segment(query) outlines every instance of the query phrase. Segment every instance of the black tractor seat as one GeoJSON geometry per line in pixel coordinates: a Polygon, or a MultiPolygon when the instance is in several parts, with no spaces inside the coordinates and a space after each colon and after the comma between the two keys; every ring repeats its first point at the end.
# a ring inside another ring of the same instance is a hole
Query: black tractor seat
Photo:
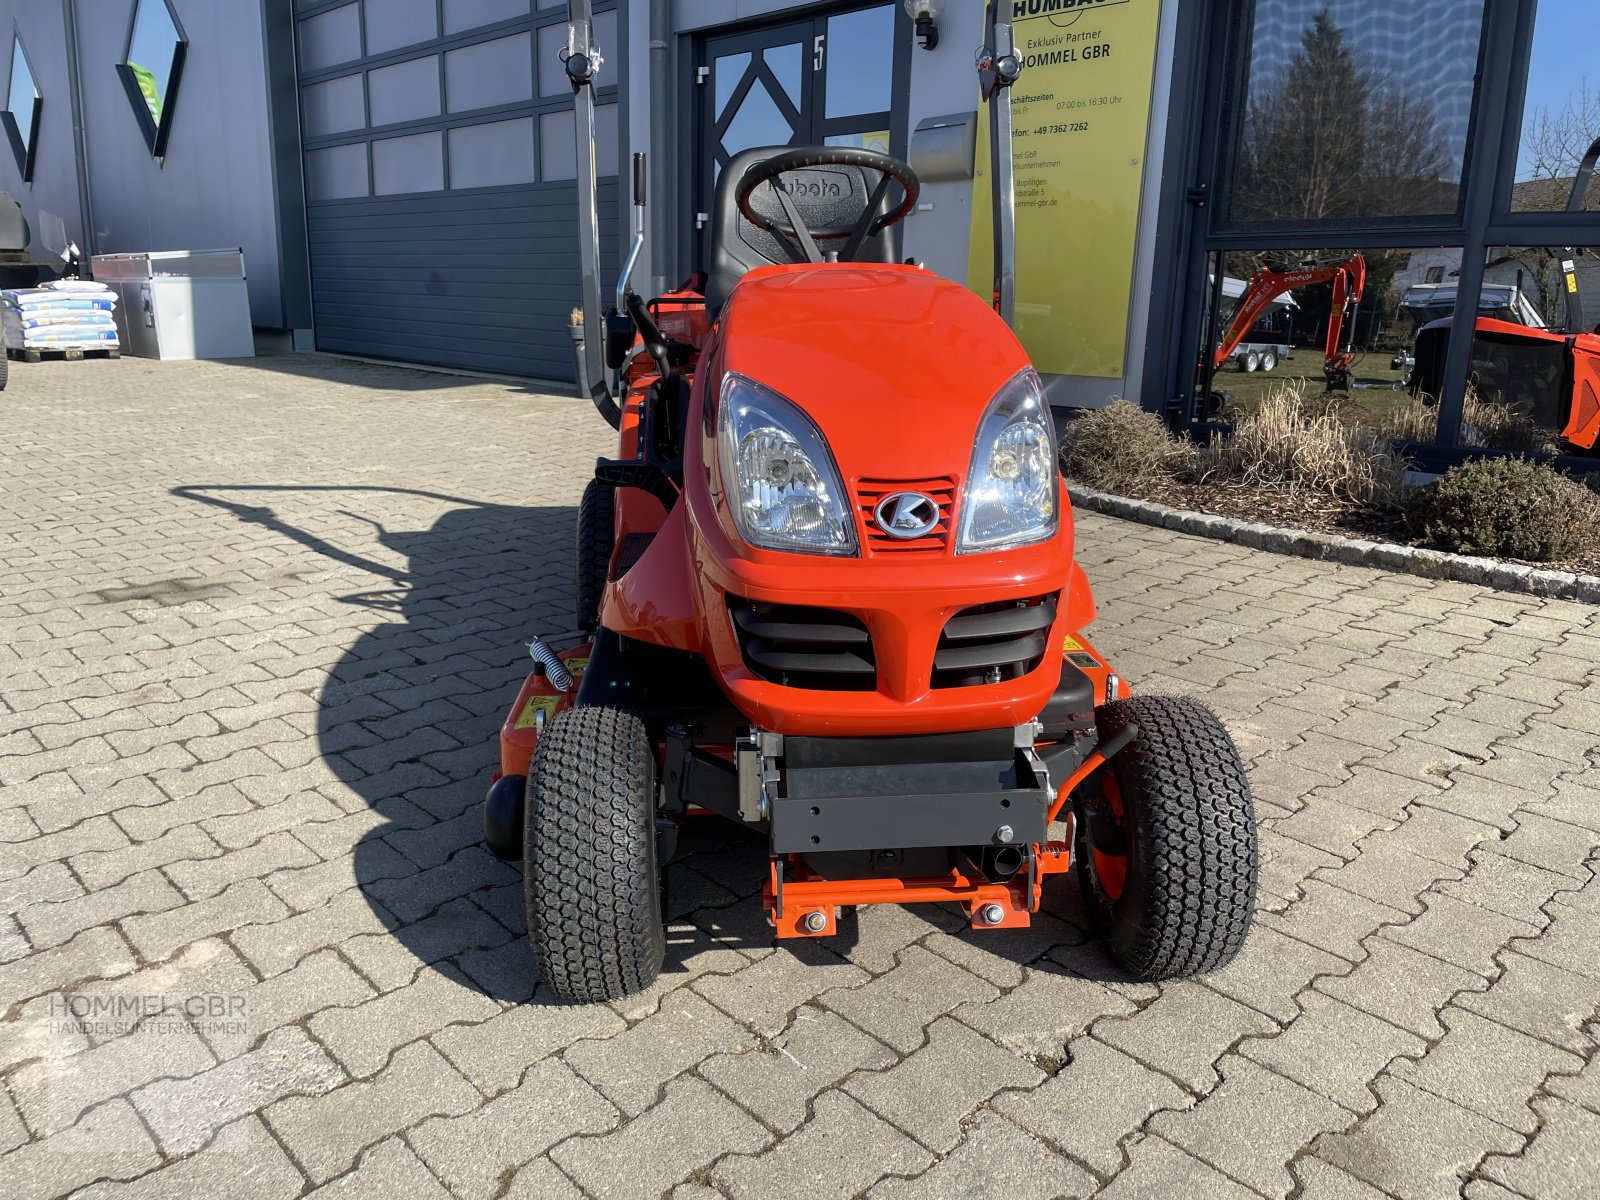
{"type": "MultiPolygon", "coordinates": [[[[757,228],[740,213],[735,199],[738,182],[753,165],[795,148],[791,147],[766,147],[741,151],[720,174],[715,202],[706,297],[707,316],[715,321],[731,292],[747,272],[764,266],[798,261],[782,234],[757,228]]],[[[864,167],[829,165],[787,171],[782,180],[802,218],[814,230],[851,227],[861,217],[878,185],[880,173],[864,167]]],[[[857,262],[898,263],[898,226],[891,226],[865,239],[852,259],[857,262]]],[[[761,184],[751,196],[751,208],[781,225],[788,223],[771,181],[761,184]]],[[[818,239],[823,251],[841,249],[843,238],[818,239]]],[[[879,215],[887,211],[891,201],[886,195],[877,207],[879,215]]]]}

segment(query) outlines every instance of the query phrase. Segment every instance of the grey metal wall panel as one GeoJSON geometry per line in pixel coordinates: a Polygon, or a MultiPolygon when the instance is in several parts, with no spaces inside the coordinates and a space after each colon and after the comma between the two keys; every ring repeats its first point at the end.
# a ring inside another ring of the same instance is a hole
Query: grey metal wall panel
{"type": "MultiPolygon", "coordinates": [[[[579,268],[573,217],[575,194],[572,185],[541,184],[481,191],[315,205],[309,209],[314,295],[319,349],[559,379],[572,378],[572,362],[566,315],[577,301],[579,268]]],[[[615,220],[605,221],[601,253],[611,265],[620,259],[615,220]]],[[[611,178],[600,183],[601,212],[616,214],[617,183],[611,178]]]]}
{"type": "Polygon", "coordinates": [[[53,257],[41,236],[45,227],[59,221],[70,239],[86,246],[80,213],[63,16],[59,4],[42,5],[9,1],[0,7],[0,79],[8,79],[13,31],[21,36],[42,102],[41,118],[32,184],[23,182],[9,147],[0,152],[0,190],[11,193],[20,203],[31,230],[30,253],[38,261],[53,257]]]}
{"type": "MultiPolygon", "coordinates": [[[[326,350],[561,379],[573,375],[568,315],[580,297],[571,92],[554,52],[565,36],[564,12],[521,0],[428,0],[427,11],[445,13],[439,26],[420,9],[374,42],[375,22],[401,12],[408,0],[356,0],[365,13],[366,54],[354,62],[330,62],[336,41],[320,32],[318,70],[307,66],[305,24],[339,12],[311,0],[300,0],[308,243],[317,346],[326,350]],[[357,70],[364,76],[368,119],[359,128],[330,129],[352,110],[347,96],[339,109],[321,89],[357,70]],[[540,78],[559,84],[548,96],[540,94],[540,78]]],[[[614,10],[596,17],[608,58],[597,121],[601,155],[602,255],[613,271],[621,259],[618,195],[617,88],[622,63],[614,10]]]]}
{"type": "MultiPolygon", "coordinates": [[[[244,250],[253,321],[271,329],[285,326],[279,269],[281,256],[274,186],[272,133],[261,5],[254,3],[217,3],[213,0],[171,0],[190,43],[164,163],[153,161],[114,65],[124,56],[133,0],[77,0],[80,60],[90,180],[100,253],[240,247],[244,250]]],[[[65,95],[55,111],[65,118],[65,95]]]]}

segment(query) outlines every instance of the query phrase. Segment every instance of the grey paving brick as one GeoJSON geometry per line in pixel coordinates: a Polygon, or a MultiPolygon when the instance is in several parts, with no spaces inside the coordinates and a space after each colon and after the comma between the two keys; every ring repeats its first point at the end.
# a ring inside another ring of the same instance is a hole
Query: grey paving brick
{"type": "Polygon", "coordinates": [[[1007,1049],[1036,1061],[1058,1059],[1068,1043],[1101,1016],[1132,1014],[1137,1006],[1126,996],[1089,979],[1070,974],[1051,961],[1027,969],[1025,979],[1006,993],[992,1000],[968,1002],[955,1010],[954,1017],[1007,1049]]]}
{"type": "Polygon", "coordinates": [[[220,845],[229,850],[240,849],[275,833],[295,830],[303,826],[343,818],[343,812],[323,795],[312,792],[297,795],[271,806],[230,815],[222,815],[203,820],[201,827],[220,845]]]}
{"type": "Polygon", "coordinates": [[[1168,985],[1157,999],[1129,1018],[1113,1017],[1098,1021],[1091,1030],[1096,1038],[1120,1049],[1199,1093],[1209,1091],[1217,1081],[1215,1062],[1242,1036],[1276,1030],[1276,1024],[1265,1016],[1195,982],[1181,981],[1168,985]]]}
{"type": "Polygon", "coordinates": [[[806,1120],[812,1099],[858,1069],[876,1071],[889,1067],[896,1060],[892,1051],[831,1012],[808,1006],[798,1009],[788,1029],[773,1038],[707,1059],[699,1067],[699,1073],[763,1122],[781,1133],[790,1133],[806,1120]]]}
{"type": "Polygon", "coordinates": [[[572,1135],[601,1133],[615,1126],[621,1118],[617,1110],[559,1060],[548,1059],[529,1069],[520,1084],[468,1114],[427,1119],[407,1134],[407,1140],[428,1167],[444,1182],[452,1195],[471,1200],[488,1200],[500,1192],[505,1176],[572,1135]]]}
{"type": "Polygon", "coordinates": [[[368,1200],[373,1197],[414,1197],[418,1200],[453,1200],[442,1184],[427,1168],[400,1137],[388,1137],[362,1153],[356,1166],[346,1173],[306,1194],[319,1200],[368,1200]]]}
{"type": "Polygon", "coordinates": [[[124,933],[146,960],[163,958],[192,941],[249,926],[273,922],[287,915],[287,907],[267,890],[259,880],[249,879],[232,884],[216,896],[158,913],[137,915],[120,922],[124,933]]]}
{"type": "Polygon", "coordinates": [[[1147,1197],[1161,1196],[1205,1198],[1209,1200],[1248,1200],[1256,1194],[1163,1138],[1151,1135],[1136,1141],[1129,1147],[1127,1166],[1097,1196],[1105,1200],[1142,1200],[1147,1197]]]}
{"type": "Polygon", "coordinates": [[[73,1193],[74,1200],[169,1200],[173,1197],[205,1197],[209,1200],[287,1200],[299,1196],[305,1185],[304,1178],[256,1116],[250,1116],[229,1124],[218,1133],[205,1152],[175,1161],[127,1182],[101,1182],[73,1193]]]}
{"type": "Polygon", "coordinates": [[[128,1101],[118,1099],[97,1108],[76,1125],[44,1139],[28,1143],[0,1157],[0,1168],[11,1200],[45,1200],[99,1180],[134,1180],[161,1165],[161,1157],[128,1101]]]}
{"type": "Polygon", "coordinates": [[[1427,911],[1406,925],[1385,929],[1384,938],[1486,976],[1497,974],[1495,955],[1515,938],[1537,934],[1538,927],[1486,908],[1431,891],[1422,897],[1427,911]]]}
{"type": "Polygon", "coordinates": [[[155,839],[132,845],[123,840],[125,848],[92,851],[74,855],[69,861],[74,871],[87,887],[94,889],[107,887],[140,872],[182,861],[219,858],[223,851],[197,826],[184,826],[155,839]]]}
{"type": "Polygon", "coordinates": [[[183,1156],[205,1147],[227,1125],[289,1095],[321,1096],[347,1080],[345,1075],[316,1042],[298,1027],[283,1027],[269,1033],[257,1049],[187,1078],[162,1080],[136,1090],[130,1097],[167,1156],[183,1156]]]}
{"type": "Polygon", "coordinates": [[[1378,1102],[1370,1084],[1400,1056],[1421,1056],[1428,1043],[1417,1034],[1315,991],[1308,991],[1299,999],[1304,1011],[1280,1033],[1246,1039],[1238,1046],[1241,1054],[1357,1113],[1371,1112],[1378,1102]]]}
{"type": "Polygon", "coordinates": [[[688,1075],[667,1085],[662,1101],[608,1138],[575,1137],[553,1148],[550,1157],[591,1195],[603,1200],[656,1197],[726,1154],[752,1154],[768,1145],[770,1134],[705,1082],[688,1075]]]}
{"type": "Polygon", "coordinates": [[[233,850],[211,859],[172,863],[164,871],[191,900],[202,900],[216,895],[235,882],[267,875],[277,870],[316,863],[317,856],[288,832],[271,835],[243,849],[233,850]]]}
{"type": "Polygon", "coordinates": [[[1364,957],[1363,941],[1384,926],[1405,924],[1409,915],[1403,911],[1356,895],[1318,879],[1310,879],[1303,884],[1304,895],[1281,913],[1263,913],[1259,919],[1264,925],[1352,962],[1360,962],[1364,957]]]}
{"type": "Polygon", "coordinates": [[[232,942],[257,970],[268,976],[287,970],[313,951],[335,945],[362,933],[385,933],[395,925],[393,918],[376,911],[361,889],[350,889],[321,907],[289,916],[288,908],[274,897],[273,901],[281,907],[283,918],[264,923],[255,923],[233,935],[232,942]]]}
{"type": "Polygon", "coordinates": [[[183,826],[194,825],[211,818],[253,811],[254,804],[233,784],[220,784],[181,800],[168,800],[147,806],[123,807],[112,813],[113,819],[136,842],[153,841],[183,826]]]}
{"type": "Polygon", "coordinates": [[[459,1115],[478,1107],[483,1098],[425,1041],[399,1049],[385,1069],[372,1079],[349,1083],[322,1096],[285,1098],[265,1109],[265,1119],[313,1181],[324,1182],[351,1167],[361,1149],[432,1115],[459,1115]]]}
{"type": "Polygon", "coordinates": [[[1030,1089],[1047,1078],[1044,1071],[949,1018],[942,1018],[929,1027],[927,1044],[885,1072],[860,1072],[847,1081],[843,1089],[936,1153],[947,1154],[961,1141],[962,1124],[971,1112],[1001,1091],[1030,1089]]]}
{"type": "Polygon", "coordinates": [[[1508,1152],[1521,1147],[1525,1139],[1507,1128],[1399,1080],[1384,1078],[1375,1083],[1381,1102],[1376,1111],[1353,1130],[1321,1136],[1312,1144],[1317,1156],[1388,1193],[1426,1200],[1456,1200],[1466,1174],[1486,1152],[1508,1152]]]}
{"type": "Polygon", "coordinates": [[[484,1022],[502,1012],[499,1005],[476,990],[455,968],[448,966],[421,969],[413,982],[354,1006],[327,1008],[310,1018],[308,1029],[353,1077],[366,1078],[382,1068],[396,1048],[452,1024],[484,1022]]]}
{"type": "Polygon", "coordinates": [[[1290,1170],[1301,1187],[1298,1200],[1389,1200],[1385,1193],[1315,1156],[1299,1157],[1290,1164],[1290,1170]]]}
{"type": "MultiPolygon", "coordinates": [[[[55,1134],[72,1126],[92,1107],[157,1079],[189,1077],[213,1066],[215,1059],[202,1040],[183,1022],[155,1016],[145,1023],[149,1031],[143,1030],[70,1055],[52,1055],[21,1067],[10,1079],[11,1090],[26,1123],[38,1135],[55,1134]]],[[[62,1023],[72,1018],[62,1016],[53,1019],[62,1023]]]]}
{"type": "Polygon", "coordinates": [[[1534,1134],[1538,1121],[1528,1103],[1551,1073],[1572,1074],[1582,1066],[1582,1058],[1465,1010],[1449,1007],[1439,1015],[1448,1032],[1419,1059],[1395,1064],[1392,1075],[1525,1134],[1534,1134]]]}
{"type": "Polygon", "coordinates": [[[1436,1013],[1462,991],[1483,991],[1488,984],[1481,976],[1378,936],[1367,943],[1370,956],[1347,975],[1319,980],[1316,985],[1319,990],[1365,1012],[1431,1039],[1444,1035],[1436,1013]]]}
{"type": "Polygon", "coordinates": [[[1319,1134],[1346,1129],[1356,1122],[1356,1114],[1282,1076],[1232,1054],[1218,1063],[1224,1081],[1192,1108],[1182,1112],[1156,1114],[1148,1128],[1205,1162],[1268,1197],[1283,1198],[1296,1188],[1288,1164],[1299,1149],[1319,1134]],[[1249,1129],[1249,1137],[1239,1136],[1242,1129],[1249,1129]]]}
{"type": "Polygon", "coordinates": [[[137,960],[127,943],[114,929],[101,927],[82,932],[63,945],[0,965],[0,995],[14,1004],[78,981],[122,975],[136,968],[137,960]]]}
{"type": "Polygon", "coordinates": [[[915,1173],[930,1165],[933,1157],[849,1097],[832,1090],[816,1099],[813,1118],[761,1157],[731,1156],[720,1161],[710,1174],[717,1187],[734,1200],[756,1200],[794,1190],[807,1196],[848,1200],[885,1175],[915,1173]]]}
{"type": "Polygon", "coordinates": [[[1493,1154],[1484,1160],[1480,1169],[1486,1177],[1504,1184],[1521,1195],[1562,1200],[1582,1200],[1594,1193],[1596,1179],[1600,1177],[1600,1115],[1555,1098],[1541,1097],[1533,1101],[1540,1120],[1537,1134],[1520,1155],[1493,1154]]]}
{"type": "Polygon", "coordinates": [[[825,992],[819,1001],[873,1036],[908,1054],[924,1041],[924,1030],[938,1017],[954,1010],[964,1002],[992,998],[999,992],[992,984],[922,947],[912,945],[899,954],[897,967],[862,986],[825,992]]]}
{"type": "Polygon", "coordinates": [[[1498,957],[1505,970],[1484,992],[1462,994],[1453,1001],[1459,1006],[1564,1049],[1584,1054],[1591,1043],[1582,1026],[1594,1015],[1594,981],[1544,962],[1509,950],[1498,957]]]}
{"type": "MultiPolygon", "coordinates": [[[[64,859],[71,861],[71,856],[86,856],[94,852],[114,853],[128,844],[128,839],[109,817],[97,817],[76,826],[21,842],[0,843],[0,880],[8,880],[22,875],[38,865],[64,859]]],[[[97,886],[92,878],[84,877],[86,886],[97,886]]]]}
{"type": "Polygon", "coordinates": [[[1071,1200],[1092,1195],[1100,1184],[1090,1173],[991,1111],[979,1114],[959,1147],[915,1179],[888,1179],[876,1185],[868,1194],[869,1200],[933,1200],[953,1196],[1003,1195],[1020,1200],[1071,1200]]]}
{"type": "Polygon", "coordinates": [[[776,1036],[789,1025],[791,1015],[798,1007],[832,988],[849,988],[866,983],[870,977],[863,969],[842,961],[824,946],[802,943],[795,950],[770,955],[733,973],[708,976],[693,985],[696,991],[726,1013],[766,1037],[776,1036]]]}
{"type": "Polygon", "coordinates": [[[71,899],[26,906],[18,911],[17,918],[31,943],[37,950],[59,945],[83,930],[138,913],[162,912],[186,903],[184,897],[157,871],[149,871],[131,877],[119,884],[71,899]]]}
{"type": "Polygon", "coordinates": [[[1122,1140],[1137,1130],[1158,1110],[1186,1108],[1193,1098],[1175,1084],[1121,1052],[1086,1036],[1069,1045],[1070,1057],[1050,1079],[1029,1093],[1007,1093],[996,1098],[990,1107],[1102,1175],[1110,1176],[1122,1168],[1122,1140]]]}
{"type": "Polygon", "coordinates": [[[1479,850],[1474,854],[1471,868],[1463,881],[1438,883],[1436,890],[1441,894],[1469,903],[1476,904],[1517,920],[1541,927],[1547,922],[1542,907],[1558,891],[1575,886],[1572,879],[1488,850],[1479,850]]]}
{"type": "Polygon", "coordinates": [[[656,1012],[625,1031],[603,1040],[579,1042],[566,1052],[565,1060],[627,1115],[635,1116],[657,1103],[661,1086],[719,1050],[755,1045],[755,1035],[748,1033],[704,999],[685,989],[667,995],[656,1012]]]}
{"type": "Polygon", "coordinates": [[[1207,986],[1280,1022],[1292,1022],[1301,1010],[1295,1000],[1313,979],[1321,975],[1341,975],[1351,970],[1348,962],[1330,953],[1288,936],[1265,924],[1259,923],[1253,927],[1239,956],[1223,970],[1204,978],[1207,986]]]}

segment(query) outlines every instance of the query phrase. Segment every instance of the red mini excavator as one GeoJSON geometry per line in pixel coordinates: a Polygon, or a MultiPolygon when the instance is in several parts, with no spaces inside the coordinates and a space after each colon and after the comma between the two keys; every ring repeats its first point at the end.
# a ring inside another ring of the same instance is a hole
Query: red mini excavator
{"type": "Polygon", "coordinates": [[[1366,262],[1358,252],[1345,261],[1309,261],[1290,271],[1270,264],[1252,273],[1231,323],[1221,339],[1213,358],[1213,369],[1224,366],[1267,308],[1286,292],[1319,283],[1332,282],[1333,294],[1325,345],[1324,371],[1328,392],[1350,390],[1355,315],[1363,295],[1366,279],[1366,262]]]}

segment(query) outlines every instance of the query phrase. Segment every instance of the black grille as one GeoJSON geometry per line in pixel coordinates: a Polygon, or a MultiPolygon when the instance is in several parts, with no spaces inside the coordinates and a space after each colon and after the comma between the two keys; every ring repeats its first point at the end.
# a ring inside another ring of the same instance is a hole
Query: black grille
{"type": "Polygon", "coordinates": [[[858,618],[835,610],[753,602],[730,596],[727,603],[745,664],[758,678],[792,687],[821,690],[871,691],[876,687],[876,671],[869,631],[858,618]]]}
{"type": "Polygon", "coordinates": [[[1050,595],[1022,600],[993,603],[964,609],[948,619],[935,652],[932,686],[936,688],[971,686],[1015,679],[1038,667],[1047,650],[1050,630],[1056,615],[1056,595],[1050,595]]]}

